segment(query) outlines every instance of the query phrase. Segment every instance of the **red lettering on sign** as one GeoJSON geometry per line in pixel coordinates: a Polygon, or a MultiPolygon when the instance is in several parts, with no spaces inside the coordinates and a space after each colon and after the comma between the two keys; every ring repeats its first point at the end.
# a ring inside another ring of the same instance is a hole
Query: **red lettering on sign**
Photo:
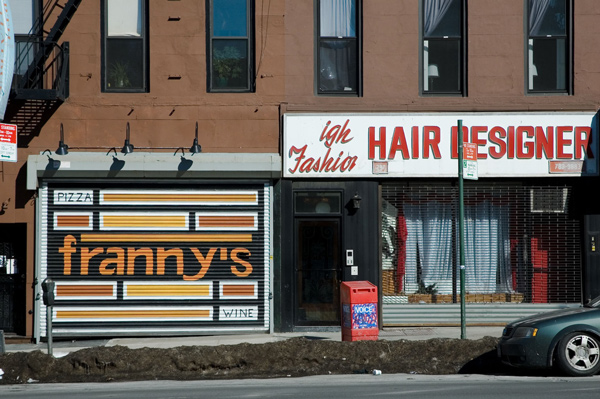
{"type": "Polygon", "coordinates": [[[588,158],[593,159],[594,157],[591,147],[592,136],[590,127],[575,127],[575,158],[580,160],[584,153],[588,158]]]}
{"type": "Polygon", "coordinates": [[[343,126],[339,125],[334,125],[331,129],[327,130],[327,128],[332,121],[328,121],[321,135],[320,140],[321,141],[325,140],[324,146],[330,148],[333,143],[339,143],[344,144],[352,140],[352,137],[348,137],[351,131],[347,126],[349,122],[349,118],[343,126]]]}
{"type": "Polygon", "coordinates": [[[403,127],[395,127],[393,137],[392,139],[390,151],[388,159],[392,160],[395,159],[396,153],[399,149],[401,151],[403,159],[408,159],[410,156],[408,146],[404,132],[403,127]]]}
{"type": "Polygon", "coordinates": [[[436,126],[423,126],[423,158],[429,158],[429,153],[430,147],[435,159],[441,159],[441,153],[439,147],[440,142],[441,138],[440,128],[436,126]],[[429,135],[433,133],[433,136],[429,135]]]}
{"type": "Polygon", "coordinates": [[[369,147],[368,155],[369,159],[375,159],[375,147],[379,148],[379,159],[382,160],[386,158],[386,127],[379,127],[379,137],[378,141],[375,137],[375,127],[369,127],[368,132],[369,147]]]}
{"type": "Polygon", "coordinates": [[[565,132],[572,132],[573,128],[570,126],[558,126],[557,129],[556,146],[557,144],[557,156],[556,154],[557,159],[572,159],[572,154],[566,153],[564,147],[572,145],[572,140],[565,137],[565,132]]]}
{"type": "MultiPolygon", "coordinates": [[[[473,126],[471,129],[471,142],[475,144],[479,147],[480,146],[484,147],[486,143],[486,140],[479,137],[480,133],[486,133],[488,129],[487,130],[487,126],[473,126]]],[[[486,159],[488,154],[484,153],[479,153],[478,151],[477,158],[482,159],[486,159]]]]}
{"type": "Polygon", "coordinates": [[[536,152],[536,159],[543,159],[545,154],[545,159],[552,159],[554,156],[554,128],[549,126],[547,129],[547,134],[544,134],[543,127],[538,126],[535,130],[536,152]]]}
{"type": "Polygon", "coordinates": [[[507,135],[505,130],[501,127],[495,126],[490,130],[488,139],[494,146],[489,146],[489,153],[491,157],[495,159],[499,159],[506,155],[507,148],[506,143],[503,139],[505,139],[507,135]]]}
{"type": "MultiPolygon", "coordinates": [[[[452,145],[451,143],[452,151],[452,155],[451,155],[453,159],[457,159],[458,157],[458,127],[453,125],[451,133],[451,137],[452,145]]],[[[462,127],[463,135],[463,142],[468,142],[468,128],[465,126],[462,127]]]]}
{"type": "Polygon", "coordinates": [[[413,125],[412,130],[412,158],[414,159],[418,159],[419,157],[419,134],[418,127],[413,125]]]}
{"type": "Polygon", "coordinates": [[[518,126],[516,134],[517,139],[517,143],[516,150],[518,159],[530,159],[534,157],[534,143],[530,141],[525,141],[525,137],[530,138],[534,138],[534,128],[531,126],[518,126]]]}

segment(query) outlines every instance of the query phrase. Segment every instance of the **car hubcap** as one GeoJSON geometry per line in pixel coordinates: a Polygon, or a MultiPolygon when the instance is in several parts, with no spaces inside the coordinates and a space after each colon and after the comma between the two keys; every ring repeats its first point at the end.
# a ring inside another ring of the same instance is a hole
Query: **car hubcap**
{"type": "Polygon", "coordinates": [[[600,352],[598,342],[592,337],[585,335],[577,335],[570,340],[565,349],[567,358],[572,367],[578,370],[588,370],[594,367],[600,359],[599,356],[600,352]]]}

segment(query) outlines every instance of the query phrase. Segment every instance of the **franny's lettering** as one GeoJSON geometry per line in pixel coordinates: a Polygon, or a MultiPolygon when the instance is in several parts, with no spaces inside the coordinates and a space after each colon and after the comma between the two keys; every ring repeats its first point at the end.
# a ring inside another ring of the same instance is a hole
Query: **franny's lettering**
{"type": "Polygon", "coordinates": [[[195,281],[203,278],[210,268],[216,255],[220,261],[231,261],[230,269],[232,274],[239,277],[247,277],[253,272],[253,265],[247,260],[251,254],[247,248],[234,248],[230,250],[224,247],[215,247],[202,251],[198,248],[193,247],[185,248],[165,248],[159,247],[155,248],[145,247],[140,248],[128,247],[98,247],[94,248],[78,246],[76,238],[72,235],[66,235],[63,240],[63,246],[57,249],[63,257],[63,275],[73,275],[73,265],[79,265],[79,275],[89,275],[93,258],[97,261],[92,264],[97,265],[98,269],[93,272],[104,276],[127,275],[131,276],[143,273],[135,269],[136,259],[146,266],[143,271],[146,276],[159,275],[164,275],[167,259],[174,261],[177,275],[181,275],[184,281],[195,281]],[[184,263],[184,251],[189,251],[194,255],[195,261],[192,265],[184,263]]]}

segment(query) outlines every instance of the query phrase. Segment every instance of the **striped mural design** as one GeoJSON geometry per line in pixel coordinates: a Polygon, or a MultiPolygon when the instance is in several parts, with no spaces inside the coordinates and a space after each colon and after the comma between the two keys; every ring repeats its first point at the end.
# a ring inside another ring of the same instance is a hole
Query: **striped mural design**
{"type": "Polygon", "coordinates": [[[152,231],[159,230],[188,230],[188,213],[152,213],[148,212],[140,213],[135,213],[101,212],[99,216],[100,220],[100,230],[148,230],[152,231]]]}
{"type": "Polygon", "coordinates": [[[117,282],[111,282],[102,283],[94,282],[57,282],[55,289],[55,298],[57,301],[66,300],[87,300],[91,299],[106,300],[115,300],[117,297],[117,282]]]}
{"type": "Polygon", "coordinates": [[[81,242],[104,242],[108,243],[113,242],[137,243],[144,242],[178,242],[182,243],[195,242],[252,242],[252,234],[98,234],[90,233],[88,234],[81,234],[81,242]]]}
{"type": "Polygon", "coordinates": [[[256,230],[258,226],[258,213],[248,214],[222,213],[196,213],[195,215],[197,224],[196,225],[196,230],[256,230]]]}
{"type": "Polygon", "coordinates": [[[107,309],[105,308],[83,307],[62,307],[54,310],[54,317],[57,322],[70,322],[99,321],[108,322],[128,320],[129,321],[193,321],[212,320],[213,314],[213,307],[124,307],[107,309]]]}
{"type": "Polygon", "coordinates": [[[258,205],[258,192],[222,191],[174,191],[170,192],[149,190],[141,191],[109,190],[102,190],[100,193],[100,205],[161,205],[166,203],[173,204],[200,205],[258,205]]]}
{"type": "Polygon", "coordinates": [[[89,212],[79,212],[75,213],[61,212],[56,212],[54,215],[54,228],[58,230],[91,230],[93,227],[93,214],[89,212]]]}
{"type": "MultiPolygon", "coordinates": [[[[264,184],[226,185],[215,188],[169,188],[164,184],[153,182],[106,183],[101,187],[95,187],[93,183],[71,183],[63,188],[58,182],[46,183],[47,194],[41,194],[43,212],[49,222],[42,223],[41,278],[49,277],[56,282],[56,301],[53,307],[53,332],[57,337],[126,334],[130,336],[161,333],[219,332],[224,329],[228,331],[264,331],[269,329],[269,238],[266,219],[270,205],[264,184]]],[[[40,333],[44,337],[45,307],[40,307],[40,333]]]]}
{"type": "Polygon", "coordinates": [[[225,300],[230,299],[246,299],[257,298],[258,292],[258,285],[256,281],[239,282],[235,281],[220,281],[220,298],[225,300]]]}
{"type": "Polygon", "coordinates": [[[202,299],[213,299],[212,286],[212,282],[194,282],[190,283],[184,282],[164,282],[160,283],[147,281],[143,282],[135,281],[137,282],[124,282],[123,299],[202,299]]]}

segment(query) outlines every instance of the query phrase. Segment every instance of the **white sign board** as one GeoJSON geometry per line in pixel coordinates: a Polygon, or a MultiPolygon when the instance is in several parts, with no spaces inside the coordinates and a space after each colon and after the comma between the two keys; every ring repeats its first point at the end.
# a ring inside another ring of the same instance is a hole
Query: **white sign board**
{"type": "Polygon", "coordinates": [[[463,143],[463,179],[478,180],[477,155],[477,145],[472,143],[463,143]]]}
{"type": "Polygon", "coordinates": [[[5,124],[0,123],[0,161],[17,162],[17,125],[5,124]]]}
{"type": "Polygon", "coordinates": [[[463,140],[476,146],[478,177],[594,176],[598,174],[598,131],[596,114],[587,112],[550,113],[442,113],[428,114],[352,113],[284,114],[284,176],[290,178],[366,177],[382,178],[405,177],[457,177],[458,143],[457,120],[463,120],[463,140]]]}

